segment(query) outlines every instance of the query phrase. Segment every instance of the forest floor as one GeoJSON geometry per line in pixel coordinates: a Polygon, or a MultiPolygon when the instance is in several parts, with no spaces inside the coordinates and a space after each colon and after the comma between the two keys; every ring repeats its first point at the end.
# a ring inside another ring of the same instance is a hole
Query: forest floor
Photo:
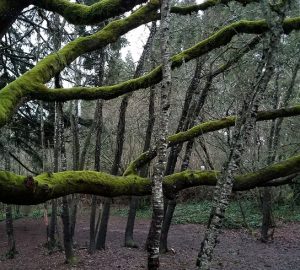
{"type": "MultiPolygon", "coordinates": [[[[88,254],[86,248],[89,237],[88,215],[81,215],[78,220],[76,235],[76,241],[79,248],[75,251],[79,261],[76,266],[70,267],[64,264],[64,255],[60,252],[56,252],[50,255],[42,245],[45,241],[45,226],[42,219],[24,218],[14,221],[17,249],[19,253],[14,260],[4,259],[0,261],[0,270],[71,269],[99,269],[104,270],[129,269],[146,269],[146,261],[147,255],[143,248],[149,227],[149,220],[143,219],[138,219],[135,228],[135,240],[141,246],[136,249],[122,247],[126,222],[126,218],[113,216],[110,220],[106,250],[97,252],[92,256],[88,254]]],[[[220,242],[217,246],[212,269],[241,270],[261,270],[265,269],[276,270],[300,270],[300,222],[290,222],[279,224],[274,233],[274,241],[265,245],[258,240],[258,232],[250,233],[243,229],[225,229],[220,236],[220,242]]],[[[195,262],[205,227],[198,224],[186,224],[184,225],[173,225],[170,232],[169,247],[175,251],[161,256],[161,270],[172,270],[195,269],[195,262]]],[[[5,254],[6,248],[5,222],[0,222],[0,254],[5,254]]]]}

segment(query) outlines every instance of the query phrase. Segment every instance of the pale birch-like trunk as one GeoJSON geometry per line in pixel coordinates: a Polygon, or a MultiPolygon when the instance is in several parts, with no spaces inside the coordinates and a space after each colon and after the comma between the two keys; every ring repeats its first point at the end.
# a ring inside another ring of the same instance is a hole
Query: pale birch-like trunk
{"type": "Polygon", "coordinates": [[[279,47],[281,34],[284,32],[280,26],[282,21],[282,13],[273,13],[271,18],[271,9],[268,4],[263,1],[262,6],[264,9],[270,29],[271,30],[268,36],[268,44],[258,68],[256,78],[252,87],[245,97],[241,111],[239,112],[235,127],[234,128],[230,154],[227,162],[223,167],[221,175],[217,182],[214,193],[212,209],[204,239],[201,244],[201,248],[198,257],[197,264],[200,270],[209,270],[213,254],[214,249],[216,245],[218,236],[222,227],[223,221],[225,216],[225,212],[229,203],[229,197],[232,191],[234,176],[239,167],[244,149],[251,136],[251,133],[254,128],[260,96],[265,90],[270,80],[274,70],[275,61],[275,57],[279,47]]]}
{"type": "Polygon", "coordinates": [[[169,34],[170,16],[170,0],[163,0],[161,3],[161,41],[162,75],[163,77],[161,85],[160,105],[159,134],[157,144],[157,162],[154,168],[154,173],[152,183],[152,205],[153,209],[150,233],[150,241],[148,249],[148,270],[154,270],[159,269],[159,250],[161,231],[164,212],[162,181],[165,170],[167,158],[167,141],[169,117],[170,98],[172,86],[171,75],[170,50],[170,38],[169,34]]]}

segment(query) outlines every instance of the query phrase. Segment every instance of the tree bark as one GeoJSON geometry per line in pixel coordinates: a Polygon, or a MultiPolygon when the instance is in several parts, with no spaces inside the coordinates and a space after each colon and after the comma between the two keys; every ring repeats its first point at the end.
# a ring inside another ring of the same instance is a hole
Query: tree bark
{"type": "Polygon", "coordinates": [[[155,270],[159,269],[159,249],[164,210],[163,197],[162,182],[166,167],[165,164],[167,160],[166,154],[168,145],[167,141],[169,117],[170,98],[172,87],[170,53],[170,38],[169,34],[170,20],[170,0],[163,0],[161,3],[161,36],[160,43],[161,47],[162,69],[162,75],[163,79],[161,85],[160,102],[159,134],[157,144],[158,160],[154,168],[154,173],[152,183],[152,204],[153,210],[150,230],[148,238],[150,238],[148,250],[148,270],[155,270]]]}
{"type": "MultiPolygon", "coordinates": [[[[93,125],[95,125],[95,131],[96,139],[95,143],[94,162],[94,167],[95,171],[100,171],[101,165],[100,167],[101,152],[102,144],[101,144],[103,125],[103,100],[97,100],[96,105],[94,116],[93,125]]],[[[90,236],[89,253],[92,254],[96,251],[96,240],[97,236],[98,228],[95,223],[97,208],[97,198],[94,194],[92,197],[92,201],[90,219],[90,236]]],[[[98,72],[98,84],[102,86],[104,76],[105,54],[104,50],[100,50],[99,55],[100,59],[101,59],[98,72]]],[[[100,208],[99,210],[99,218],[100,216],[100,208]]]]}
{"type": "MultiPolygon", "coordinates": [[[[8,239],[8,249],[6,255],[7,258],[12,259],[14,258],[16,253],[17,253],[16,248],[15,240],[14,235],[13,218],[13,214],[12,205],[7,205],[6,208],[6,231],[8,239]]],[[[6,145],[4,152],[5,150],[5,170],[9,171],[11,168],[10,158],[8,154],[8,150],[6,145]]],[[[7,135],[8,142],[9,141],[8,136],[9,135],[5,134],[7,135]]],[[[7,131],[3,133],[5,133],[9,133],[7,131]]]]}
{"type": "MultiPolygon", "coordinates": [[[[235,172],[238,170],[243,152],[245,147],[243,144],[248,142],[257,116],[258,102],[261,97],[261,95],[265,90],[274,71],[275,55],[278,51],[282,30],[279,23],[282,21],[282,13],[275,13],[273,18],[269,17],[270,13],[265,11],[270,26],[271,30],[269,36],[267,49],[264,52],[264,56],[258,67],[257,77],[250,93],[248,93],[244,102],[241,112],[234,129],[232,144],[228,161],[224,166],[222,170],[222,176],[219,178],[214,192],[213,205],[210,216],[207,229],[205,233],[204,239],[201,244],[201,248],[198,256],[197,265],[201,270],[209,270],[213,254],[214,249],[216,245],[218,236],[222,227],[223,221],[225,216],[225,212],[229,203],[229,197],[232,191],[235,172]]],[[[271,8],[263,0],[262,4],[262,8],[266,8],[268,12],[271,8]]]]}
{"type": "MultiPolygon", "coordinates": [[[[139,246],[134,242],[133,236],[134,226],[137,208],[139,203],[139,198],[134,196],[130,198],[129,210],[125,232],[125,246],[128,247],[135,248],[139,246]]],[[[149,111],[148,122],[145,136],[145,140],[143,150],[143,152],[147,151],[150,147],[152,134],[155,120],[155,114],[154,110],[155,104],[155,87],[150,87],[149,107],[149,111]]],[[[156,32],[156,22],[153,22],[151,27],[149,36],[146,43],[142,54],[139,60],[134,77],[135,78],[142,75],[144,68],[145,62],[149,57],[154,39],[156,32]]],[[[141,169],[140,174],[143,177],[147,177],[148,173],[148,165],[141,169]]]]}

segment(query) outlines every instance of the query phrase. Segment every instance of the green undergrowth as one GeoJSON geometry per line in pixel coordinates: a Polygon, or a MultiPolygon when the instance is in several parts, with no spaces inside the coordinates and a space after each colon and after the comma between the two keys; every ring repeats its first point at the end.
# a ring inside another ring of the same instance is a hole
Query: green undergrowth
{"type": "MultiPolygon", "coordinates": [[[[225,228],[236,229],[245,227],[252,228],[258,228],[261,224],[261,212],[258,203],[248,200],[241,201],[235,201],[231,202],[227,211],[225,222],[225,228]],[[241,208],[242,207],[245,218],[244,220],[241,208]]],[[[172,223],[175,224],[206,224],[210,215],[211,205],[211,201],[203,201],[199,202],[181,203],[177,205],[172,223]]],[[[300,222],[300,206],[289,204],[276,204],[273,206],[275,222],[300,222]]],[[[44,207],[36,206],[26,213],[21,210],[19,212],[14,209],[12,218],[17,219],[25,217],[34,218],[42,218],[44,214],[44,207]]],[[[143,206],[138,209],[137,214],[137,218],[142,219],[150,219],[152,214],[150,207],[144,203],[143,206]]],[[[127,217],[128,211],[127,207],[115,205],[112,210],[112,215],[116,216],[127,217]]],[[[5,208],[3,207],[0,211],[0,222],[5,220],[5,208]]],[[[89,215],[90,211],[89,207],[85,207],[82,210],[85,214],[89,215]]],[[[49,209],[48,215],[51,216],[51,209],[49,209]]]]}
{"type": "MultiPolygon", "coordinates": [[[[39,208],[33,208],[28,214],[24,214],[22,211],[18,212],[14,210],[13,213],[13,219],[18,219],[26,217],[33,218],[38,218],[36,219],[43,217],[44,214],[43,209],[39,208]]],[[[1,210],[3,211],[0,211],[0,222],[5,220],[5,211],[1,210]]]]}
{"type": "MultiPolygon", "coordinates": [[[[224,227],[232,229],[245,227],[256,228],[261,226],[261,212],[256,202],[246,201],[239,202],[235,201],[230,203],[226,216],[224,227]],[[245,218],[244,220],[241,209],[241,205],[244,213],[245,218]]],[[[207,201],[201,201],[203,202],[177,204],[172,223],[175,224],[206,224],[208,220],[211,208],[211,202],[207,201]]],[[[273,208],[276,221],[289,222],[297,221],[300,222],[300,206],[282,205],[275,205],[273,208]]],[[[137,215],[138,218],[147,219],[151,219],[151,211],[149,207],[145,207],[138,210],[137,215]]],[[[113,215],[127,217],[128,209],[126,208],[114,208],[113,215]]]]}

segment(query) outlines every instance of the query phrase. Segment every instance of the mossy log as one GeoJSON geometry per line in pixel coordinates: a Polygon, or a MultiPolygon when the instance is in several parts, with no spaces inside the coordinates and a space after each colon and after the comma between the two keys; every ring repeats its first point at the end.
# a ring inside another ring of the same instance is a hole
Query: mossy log
{"type": "MultiPolygon", "coordinates": [[[[151,180],[134,175],[128,176],[114,176],[103,172],[85,171],[70,171],[55,173],[44,173],[35,177],[29,176],[22,176],[1,170],[0,175],[0,201],[4,203],[13,204],[38,204],[48,200],[75,193],[90,194],[112,197],[127,195],[142,196],[151,194],[151,180]]],[[[235,179],[234,190],[247,190],[257,186],[261,186],[275,179],[292,175],[300,172],[300,154],[286,160],[272,165],[254,172],[236,176],[235,179]]],[[[163,186],[165,197],[172,198],[180,191],[187,188],[203,185],[214,186],[220,173],[217,171],[185,171],[164,177],[163,186]]]]}

